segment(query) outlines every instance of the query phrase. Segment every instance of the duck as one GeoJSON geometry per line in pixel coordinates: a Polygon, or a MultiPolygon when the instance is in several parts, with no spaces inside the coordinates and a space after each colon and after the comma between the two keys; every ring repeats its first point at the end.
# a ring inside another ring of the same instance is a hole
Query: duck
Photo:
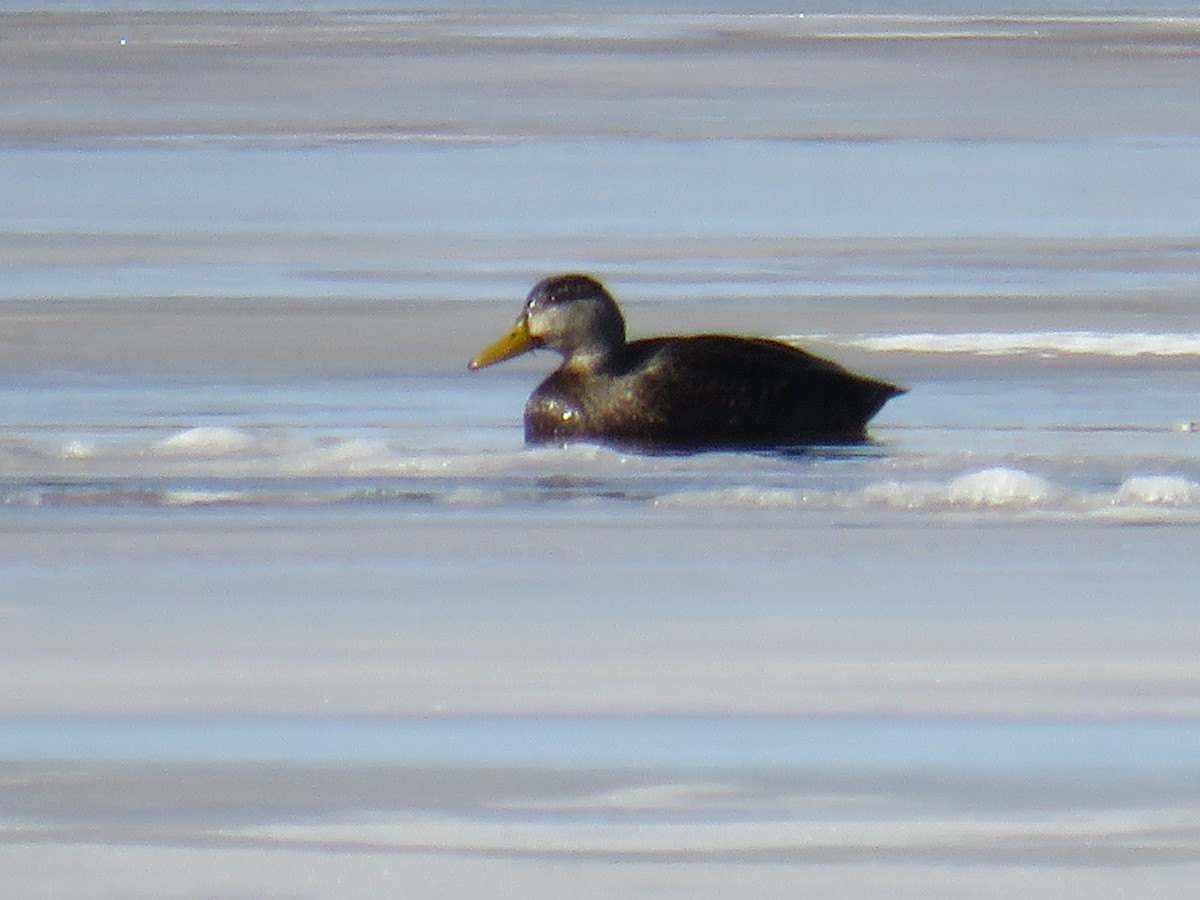
{"type": "Polygon", "coordinates": [[[532,288],[513,327],[471,359],[467,367],[475,371],[543,347],[562,355],[562,364],[533,390],[523,412],[527,444],[590,442],[653,452],[689,452],[715,450],[765,450],[867,442],[867,423],[888,400],[905,392],[898,386],[853,373],[835,362],[774,339],[716,334],[654,337],[628,341],[623,312],[602,282],[587,274],[561,274],[542,279],[532,288]]]}

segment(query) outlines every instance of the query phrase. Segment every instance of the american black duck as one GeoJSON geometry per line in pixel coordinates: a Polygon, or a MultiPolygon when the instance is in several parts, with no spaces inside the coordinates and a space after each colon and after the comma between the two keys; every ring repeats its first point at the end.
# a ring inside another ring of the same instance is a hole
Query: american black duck
{"type": "Polygon", "coordinates": [[[837,364],[775,340],[719,335],[651,338],[627,342],[623,314],[602,284],[590,276],[571,274],[545,278],[530,291],[523,311],[510,331],[471,359],[469,367],[476,370],[543,346],[561,354],[564,362],[532,392],[524,411],[525,436],[528,443],[591,441],[654,451],[689,451],[715,449],[764,449],[865,441],[867,421],[891,398],[903,392],[899,387],[849,372],[837,364]]]}

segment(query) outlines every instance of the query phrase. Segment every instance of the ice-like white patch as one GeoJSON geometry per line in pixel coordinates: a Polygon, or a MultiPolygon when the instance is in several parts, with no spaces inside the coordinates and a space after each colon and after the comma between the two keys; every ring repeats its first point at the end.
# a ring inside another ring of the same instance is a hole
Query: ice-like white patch
{"type": "Polygon", "coordinates": [[[746,791],[736,783],[718,782],[691,782],[686,780],[667,784],[651,784],[623,787],[581,796],[543,797],[513,801],[509,808],[560,812],[577,811],[681,811],[702,809],[713,804],[727,806],[745,801],[746,791]]]}
{"type": "Polygon", "coordinates": [[[325,450],[325,456],[332,462],[356,462],[376,459],[389,455],[389,448],[385,441],[377,439],[367,439],[356,438],[341,441],[325,450]]]}
{"type": "Polygon", "coordinates": [[[187,456],[207,457],[237,454],[246,452],[254,446],[255,442],[251,436],[239,430],[223,426],[200,426],[183,431],[162,440],[153,445],[154,452],[163,454],[187,456]]]}
{"type": "Polygon", "coordinates": [[[462,487],[447,492],[439,498],[442,503],[453,506],[476,507],[490,507],[501,506],[505,502],[506,496],[503,491],[472,487],[462,487]]]}
{"type": "Polygon", "coordinates": [[[918,333],[845,337],[828,335],[790,336],[783,339],[795,343],[817,341],[878,352],[968,354],[1000,356],[1009,355],[1087,355],[1120,358],[1143,356],[1173,357],[1200,356],[1200,333],[1168,333],[1069,331],[1034,332],[918,333]]]}
{"type": "Polygon", "coordinates": [[[246,499],[246,493],[235,491],[185,490],[164,491],[159,499],[164,506],[179,506],[183,507],[213,505],[241,502],[246,499]]]}
{"type": "Polygon", "coordinates": [[[61,455],[64,459],[72,459],[81,460],[93,458],[96,454],[97,449],[95,443],[76,439],[69,442],[62,448],[61,455]]]}
{"type": "Polygon", "coordinates": [[[718,508],[741,509],[788,509],[804,506],[810,499],[808,492],[780,489],[767,489],[750,486],[737,486],[726,488],[696,491],[682,491],[656,498],[653,505],[663,508],[718,508]]]}
{"type": "Polygon", "coordinates": [[[871,485],[863,489],[860,495],[868,504],[883,505],[896,509],[922,510],[969,507],[1022,507],[1044,503],[1057,492],[1046,479],[1021,470],[1004,467],[994,467],[958,476],[947,483],[924,481],[905,482],[891,481],[871,485]]]}
{"type": "Polygon", "coordinates": [[[380,847],[450,849],[499,857],[507,852],[570,859],[582,852],[644,860],[647,854],[690,854],[702,859],[706,853],[749,853],[793,848],[797,851],[864,849],[873,852],[880,849],[945,852],[954,846],[970,853],[986,846],[1027,845],[1034,841],[1120,847],[1120,840],[1147,842],[1160,835],[1195,829],[1198,817],[1194,807],[1183,804],[1149,812],[1142,809],[1012,815],[962,812],[935,814],[922,812],[878,818],[866,814],[814,818],[797,810],[769,821],[750,819],[745,811],[717,821],[681,816],[632,821],[573,818],[548,822],[499,816],[475,821],[442,817],[382,817],[373,821],[253,825],[235,832],[261,845],[333,847],[380,847]]]}
{"type": "Polygon", "coordinates": [[[1119,504],[1182,506],[1200,504],[1200,483],[1185,478],[1172,476],[1135,476],[1126,480],[1118,490],[1114,501],[1119,504]]]}
{"type": "Polygon", "coordinates": [[[385,473],[392,471],[396,465],[396,461],[387,443],[380,439],[355,438],[340,441],[330,446],[322,447],[304,457],[303,466],[315,471],[342,474],[362,474],[385,473]]]}
{"type": "Polygon", "coordinates": [[[655,507],[663,508],[761,509],[860,509],[866,507],[883,507],[897,510],[920,511],[953,510],[965,508],[1025,508],[1045,505],[1058,496],[1066,497],[1069,493],[1056,488],[1046,479],[1021,470],[1004,467],[995,467],[962,475],[948,482],[924,481],[891,481],[875,483],[856,490],[842,491],[792,490],[777,488],[759,488],[751,485],[664,494],[654,501],[655,507]]]}
{"type": "Polygon", "coordinates": [[[944,507],[947,503],[947,485],[928,481],[906,482],[890,481],[869,485],[861,491],[860,496],[865,503],[873,506],[882,505],[894,509],[917,510],[944,507]]]}
{"type": "Polygon", "coordinates": [[[1005,467],[995,467],[961,476],[951,481],[946,495],[949,502],[956,505],[987,506],[1025,505],[1041,503],[1049,499],[1053,488],[1047,480],[1024,471],[1005,467]]]}

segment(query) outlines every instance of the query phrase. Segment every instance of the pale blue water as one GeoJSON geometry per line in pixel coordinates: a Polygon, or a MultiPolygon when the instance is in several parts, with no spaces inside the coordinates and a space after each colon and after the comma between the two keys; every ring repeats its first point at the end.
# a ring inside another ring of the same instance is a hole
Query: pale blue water
{"type": "Polygon", "coordinates": [[[357,764],[362,765],[536,767],[564,769],[677,768],[711,772],[765,768],[824,771],[1028,771],[1043,772],[1093,770],[1176,771],[1194,776],[1200,725],[1189,721],[1070,722],[803,718],[587,717],[560,716],[448,718],[386,720],[206,719],[48,721],[33,719],[7,722],[0,736],[2,758],[113,762],[357,764]]]}
{"type": "MultiPolygon", "coordinates": [[[[869,777],[956,772],[976,787],[999,773],[1032,820],[1044,779],[1122,787],[1100,800],[1129,859],[1196,861],[1191,787],[1197,778],[1196,568],[1200,503],[1200,130],[1195,11],[1154,3],[812,3],[752,16],[742,4],[504,3],[466,14],[443,2],[408,11],[338,3],[159,4],[0,3],[0,686],[0,761],[21,769],[0,792],[41,784],[48,846],[65,855],[75,822],[48,775],[65,763],[104,781],[110,765],[313,767],[313,771],[447,769],[505,781],[517,770],[616,772],[617,786],[670,785],[698,770],[833,778],[846,802],[904,823],[938,800],[933,787],[875,796],[869,777]],[[870,445],[789,453],[642,456],[593,447],[525,449],[519,412],[550,356],[469,375],[465,361],[510,322],[536,279],[569,268],[600,274],[623,301],[633,332],[731,330],[784,335],[911,389],[877,417],[870,445]],[[1167,784],[1179,787],[1178,821],[1154,829],[1167,784]]],[[[779,802],[784,824],[834,825],[807,786],[779,802]]],[[[760,815],[755,797],[734,797],[720,820],[692,807],[687,821],[715,829],[760,815]]],[[[1106,847],[1065,825],[1055,836],[1086,867],[1106,847]]],[[[484,797],[458,823],[467,829],[498,820],[484,797]]],[[[980,846],[970,831],[933,851],[943,860],[980,846]]],[[[247,799],[228,821],[281,822],[247,799]]],[[[583,806],[560,817],[565,826],[603,827],[583,806]]],[[[1063,816],[1091,815],[1081,790],[1063,802],[1063,816]]],[[[991,799],[971,815],[1003,819],[1010,802],[991,799]]],[[[199,831],[170,839],[193,850],[212,839],[199,831]]],[[[161,840],[148,813],[136,840],[161,840]]],[[[547,803],[578,799],[552,784],[547,803]]],[[[1037,873],[1018,841],[1011,859],[1037,873]]],[[[19,821],[6,839],[26,853],[19,821]]]]}
{"type": "MultiPolygon", "coordinates": [[[[1110,14],[1141,13],[1185,15],[1193,10],[1185,4],[1162,3],[1157,0],[1048,0],[1041,2],[982,3],[977,0],[821,0],[799,3],[734,3],[729,0],[713,0],[704,5],[703,11],[747,13],[870,14],[961,15],[1002,13],[1077,14],[1110,14]]],[[[500,0],[487,5],[492,9],[542,11],[618,11],[630,13],[658,12],[695,13],[696,5],[685,0],[656,0],[652,3],[635,3],[629,0],[500,0]]],[[[408,11],[406,7],[380,7],[340,0],[199,0],[188,4],[188,9],[269,11],[282,10],[343,10],[356,11],[379,9],[387,12],[408,11]]],[[[0,9],[25,10],[97,10],[106,11],[171,9],[169,5],[119,0],[43,0],[37,3],[5,0],[0,9]]],[[[446,0],[432,0],[420,5],[416,10],[459,12],[462,5],[446,0]]]]}

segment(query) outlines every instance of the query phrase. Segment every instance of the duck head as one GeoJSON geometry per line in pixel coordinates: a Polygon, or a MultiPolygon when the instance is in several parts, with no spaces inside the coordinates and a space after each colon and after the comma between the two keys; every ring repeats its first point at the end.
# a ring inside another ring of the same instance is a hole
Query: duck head
{"type": "Polygon", "coordinates": [[[587,275],[570,274],[551,277],[540,281],[529,293],[523,311],[509,332],[479,352],[468,364],[472,370],[491,365],[541,347],[556,351],[564,357],[564,366],[595,366],[625,344],[625,324],[618,306],[600,282],[587,275]]]}

